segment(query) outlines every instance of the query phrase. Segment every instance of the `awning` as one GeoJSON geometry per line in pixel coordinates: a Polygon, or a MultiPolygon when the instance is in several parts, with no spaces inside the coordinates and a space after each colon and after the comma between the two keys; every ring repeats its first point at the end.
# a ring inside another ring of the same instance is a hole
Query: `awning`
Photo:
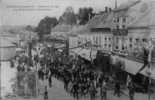
{"type": "MultiPolygon", "coordinates": [[[[116,64],[118,60],[119,61],[123,64],[124,64],[123,66],[123,70],[131,74],[136,75],[137,73],[140,69],[141,67],[142,69],[143,63],[144,62],[140,62],[133,59],[133,61],[130,57],[130,59],[123,57],[122,57],[115,55],[116,56],[112,56],[112,60],[113,64],[116,64]]],[[[148,72],[149,74],[150,72],[150,78],[155,79],[155,66],[154,68],[155,64],[155,63],[152,63],[150,64],[151,68],[150,70],[147,66],[139,73],[141,74],[148,77],[149,76],[148,72]]]]}
{"type": "Polygon", "coordinates": [[[150,68],[147,67],[139,73],[143,74],[145,76],[150,77],[150,78],[155,79],[155,66],[154,68],[155,64],[155,63],[152,63],[150,66],[152,67],[150,68]],[[149,75],[150,72],[150,76],[149,75]]]}
{"type": "Polygon", "coordinates": [[[90,58],[95,59],[96,57],[97,51],[95,50],[86,49],[80,48],[75,48],[77,49],[73,49],[72,51],[77,54],[81,56],[81,57],[86,59],[90,61],[92,59],[90,58]],[[91,53],[91,54],[90,55],[90,53],[91,53]]]}
{"type": "Polygon", "coordinates": [[[10,41],[2,37],[0,39],[0,61],[6,61],[11,59],[15,56],[16,52],[16,46],[10,41]]]}
{"type": "Polygon", "coordinates": [[[137,74],[137,73],[143,65],[143,63],[133,60],[122,57],[115,55],[116,56],[112,56],[112,59],[114,60],[112,60],[114,64],[118,62],[118,61],[123,65],[122,69],[123,67],[123,70],[134,75],[137,74]]]}

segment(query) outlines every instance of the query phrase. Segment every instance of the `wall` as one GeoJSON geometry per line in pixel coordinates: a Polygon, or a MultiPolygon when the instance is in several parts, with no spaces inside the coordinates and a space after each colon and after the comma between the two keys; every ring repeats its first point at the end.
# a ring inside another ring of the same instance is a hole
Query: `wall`
{"type": "Polygon", "coordinates": [[[144,29],[138,28],[136,29],[129,29],[129,31],[127,32],[129,32],[127,37],[128,39],[127,38],[127,43],[128,51],[133,52],[136,50],[138,50],[138,52],[141,52],[142,48],[144,47],[142,46],[146,46],[143,44],[147,44],[149,39],[150,30],[148,29],[146,29],[142,28],[144,29]]]}
{"type": "Polygon", "coordinates": [[[84,44],[89,41],[90,41],[93,46],[94,49],[101,50],[112,50],[112,34],[108,33],[110,32],[104,33],[106,32],[102,33],[104,32],[92,32],[94,33],[86,34],[82,34],[78,35],[78,39],[79,43],[84,44]]]}
{"type": "Polygon", "coordinates": [[[78,46],[78,37],[76,36],[69,36],[69,48],[73,48],[78,46]]]}

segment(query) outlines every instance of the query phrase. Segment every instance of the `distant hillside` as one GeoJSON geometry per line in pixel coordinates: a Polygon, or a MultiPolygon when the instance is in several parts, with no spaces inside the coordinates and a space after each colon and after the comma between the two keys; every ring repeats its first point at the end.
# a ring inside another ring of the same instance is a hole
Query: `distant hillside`
{"type": "MultiPolygon", "coordinates": [[[[11,26],[7,25],[9,26],[0,26],[0,31],[1,33],[5,33],[18,34],[22,33],[23,31],[27,31],[26,27],[28,26],[11,26]]],[[[33,25],[32,27],[33,31],[35,28],[33,25]]]]}

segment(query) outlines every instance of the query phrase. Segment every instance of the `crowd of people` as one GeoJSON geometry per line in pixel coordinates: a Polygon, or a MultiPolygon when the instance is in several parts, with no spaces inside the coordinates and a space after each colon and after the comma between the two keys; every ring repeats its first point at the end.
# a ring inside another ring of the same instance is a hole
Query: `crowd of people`
{"type": "MultiPolygon", "coordinates": [[[[112,84],[114,89],[114,95],[118,96],[119,98],[121,95],[121,86],[120,82],[116,81],[114,77],[111,80],[111,77],[104,75],[106,74],[102,72],[98,73],[97,71],[91,69],[91,63],[89,64],[85,63],[85,61],[79,56],[75,58],[71,56],[67,57],[67,56],[60,53],[61,56],[54,56],[54,60],[51,55],[51,57],[47,57],[40,59],[39,60],[39,56],[33,57],[35,58],[34,61],[42,66],[38,71],[38,73],[39,79],[44,80],[48,80],[49,86],[50,87],[52,87],[52,77],[56,78],[58,80],[62,81],[64,84],[64,89],[71,95],[78,100],[80,97],[84,97],[89,96],[91,100],[95,100],[99,95],[101,99],[102,100],[106,100],[107,98],[107,91],[112,88],[108,86],[110,85],[108,84],[112,84]],[[68,59],[66,63],[62,60],[64,59],[68,59]],[[45,58],[49,58],[50,59],[45,59],[45,58]]],[[[134,91],[133,84],[131,85],[129,85],[129,95],[131,98],[131,100],[133,100],[134,91]]]]}
{"type": "MultiPolygon", "coordinates": [[[[52,62],[47,64],[46,67],[46,71],[41,68],[38,72],[38,75],[41,80],[47,79],[49,83],[49,87],[53,86],[52,85],[52,77],[54,77],[59,80],[63,82],[64,84],[64,89],[74,97],[78,99],[83,96],[87,96],[89,93],[91,100],[94,100],[98,92],[99,87],[100,88],[102,89],[102,91],[100,92],[106,92],[105,90],[107,86],[104,84],[104,88],[102,88],[103,87],[102,83],[104,82],[105,84],[108,80],[107,78],[102,75],[104,74],[99,74],[93,71],[94,70],[89,70],[87,69],[89,65],[87,65],[83,62],[79,60],[73,62],[76,62],[74,63],[69,63],[69,68],[68,65],[63,64],[59,62],[59,63],[52,62]]],[[[104,96],[106,95],[101,95],[104,96]]]]}
{"type": "MultiPolygon", "coordinates": [[[[111,90],[111,86],[113,86],[114,91],[114,95],[118,96],[119,98],[121,95],[121,86],[120,82],[116,81],[114,76],[112,78],[108,76],[103,72],[100,72],[100,73],[91,68],[92,66],[91,61],[90,63],[86,63],[80,56],[72,57],[74,56],[68,56],[60,52],[56,51],[53,51],[55,52],[51,54],[51,52],[47,50],[45,51],[42,57],[39,56],[41,55],[36,53],[36,54],[32,56],[32,66],[37,66],[38,78],[41,80],[48,80],[48,86],[51,87],[52,87],[52,78],[56,78],[58,80],[62,81],[64,84],[64,89],[72,96],[78,100],[81,98],[79,97],[84,97],[89,96],[90,98],[90,100],[95,100],[99,95],[101,99],[102,100],[107,100],[107,93],[110,88],[111,90]]],[[[18,67],[17,68],[18,71],[33,70],[33,67],[28,67],[26,66],[31,66],[21,62],[25,62],[29,63],[29,60],[25,58],[22,59],[18,59],[19,63],[20,63],[18,67]]],[[[134,94],[134,86],[131,81],[129,85],[128,84],[130,100],[133,100],[134,94]]],[[[48,95],[47,86],[45,86],[44,97],[45,100],[48,100],[48,95]]]]}

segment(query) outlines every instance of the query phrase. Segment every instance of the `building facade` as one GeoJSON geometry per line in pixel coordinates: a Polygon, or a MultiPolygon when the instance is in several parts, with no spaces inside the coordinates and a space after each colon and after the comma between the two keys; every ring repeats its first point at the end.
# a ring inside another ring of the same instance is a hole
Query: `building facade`
{"type": "MultiPolygon", "coordinates": [[[[107,32],[96,29],[95,30],[92,30],[94,31],[89,33],[83,34],[79,34],[78,37],[78,45],[87,44],[88,42],[91,43],[91,46],[92,48],[98,50],[105,50],[109,51],[110,50],[111,52],[112,48],[112,35],[110,31],[107,31],[107,32]],[[95,31],[96,30],[96,33],[95,31]]],[[[84,45],[84,47],[86,47],[90,46],[90,45],[84,45]]]]}
{"type": "Polygon", "coordinates": [[[69,47],[70,49],[75,48],[79,47],[78,46],[78,35],[69,35],[68,37],[69,43],[69,47]]]}
{"type": "Polygon", "coordinates": [[[155,21],[153,20],[155,16],[155,12],[153,9],[154,6],[155,8],[155,2],[151,2],[143,1],[137,0],[139,1],[132,1],[125,4],[120,5],[120,7],[116,8],[113,12],[114,14],[112,32],[113,32],[113,50],[118,51],[118,52],[122,51],[126,53],[130,54],[138,52],[142,52],[142,48],[144,48],[149,42],[152,38],[155,38],[150,34],[154,34],[154,29],[155,27],[153,27],[155,23],[154,23],[155,21]]]}

